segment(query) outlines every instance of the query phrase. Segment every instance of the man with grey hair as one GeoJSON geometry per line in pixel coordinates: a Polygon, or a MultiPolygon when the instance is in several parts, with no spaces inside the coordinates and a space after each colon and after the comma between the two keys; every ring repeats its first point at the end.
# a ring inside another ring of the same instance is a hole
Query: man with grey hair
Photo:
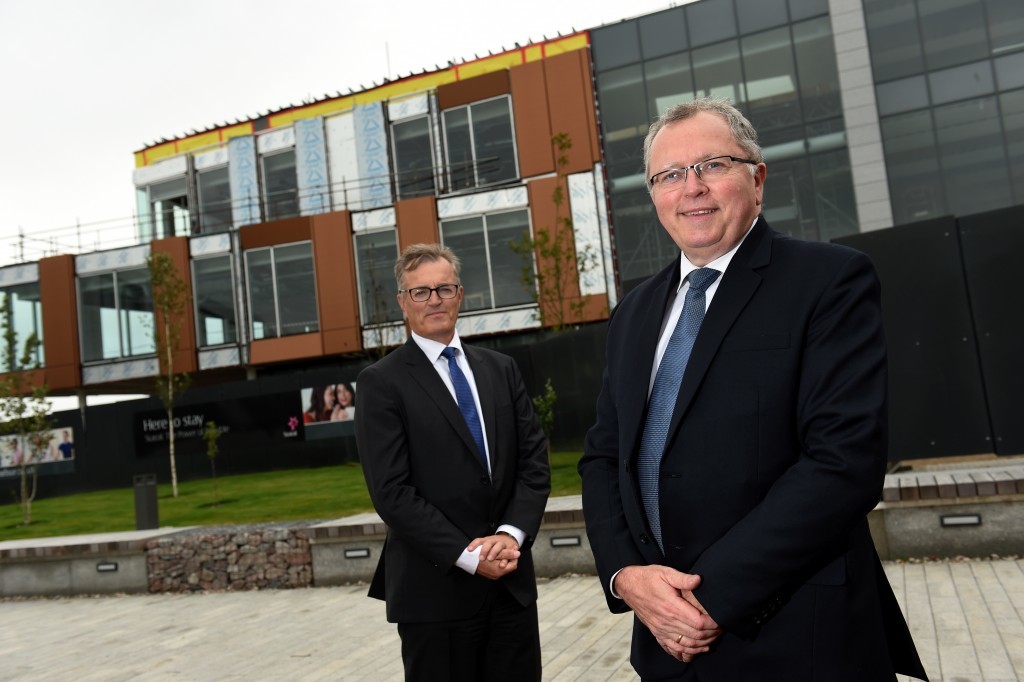
{"type": "Polygon", "coordinates": [[[516,363],[507,355],[463,344],[455,327],[463,295],[459,260],[451,250],[436,244],[417,244],[404,249],[395,266],[399,303],[411,331],[409,341],[358,375],[359,407],[355,416],[358,451],[373,504],[387,527],[387,537],[368,595],[386,600],[388,621],[398,623],[406,681],[541,680],[536,582],[530,548],[538,532],[551,484],[546,442],[516,363]]]}
{"type": "Polygon", "coordinates": [[[887,374],[878,277],[866,255],[837,245],[795,240],[772,231],[761,213],[767,169],[753,127],[734,106],[720,99],[700,99],[673,107],[652,125],[644,145],[647,185],[660,222],[681,251],[678,259],[624,297],[609,320],[606,364],[595,423],[587,435],[580,465],[588,536],[610,610],[635,613],[631,661],[644,680],[892,681],[897,672],[926,679],[916,650],[873,545],[866,516],[879,500],[887,463],[887,374]]]}

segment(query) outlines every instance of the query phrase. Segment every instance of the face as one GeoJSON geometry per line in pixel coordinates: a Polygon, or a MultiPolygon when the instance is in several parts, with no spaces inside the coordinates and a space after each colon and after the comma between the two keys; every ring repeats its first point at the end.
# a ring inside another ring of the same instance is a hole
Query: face
{"type": "MultiPolygon", "coordinates": [[[[415,302],[405,293],[398,294],[398,302],[403,311],[412,331],[421,336],[447,345],[453,338],[459,310],[463,296],[461,286],[455,298],[444,300],[440,299],[436,292],[432,292],[430,298],[424,302],[415,302]]],[[[445,284],[455,284],[459,283],[452,266],[447,260],[441,259],[431,262],[425,262],[415,269],[404,273],[402,289],[425,287],[433,288],[445,284]]]]}
{"type": "MultiPolygon", "coordinates": [[[[760,211],[766,168],[763,163],[757,166],[755,175],[750,174],[750,164],[736,164],[728,175],[708,184],[697,178],[691,168],[683,186],[663,190],[655,189],[652,198],[660,221],[671,237],[693,265],[703,266],[730,251],[742,238],[760,211]]],[[[729,126],[723,118],[715,114],[701,112],[689,118],[666,126],[658,132],[652,143],[647,177],[669,168],[687,166],[715,156],[730,155],[740,158],[748,158],[734,139],[729,126]]]]}
{"type": "Polygon", "coordinates": [[[352,396],[347,387],[343,384],[339,384],[337,387],[337,398],[338,404],[344,407],[350,406],[352,401],[352,396]]]}
{"type": "Polygon", "coordinates": [[[331,386],[327,386],[324,392],[324,402],[325,406],[329,408],[333,406],[335,402],[335,388],[332,384],[331,386]]]}

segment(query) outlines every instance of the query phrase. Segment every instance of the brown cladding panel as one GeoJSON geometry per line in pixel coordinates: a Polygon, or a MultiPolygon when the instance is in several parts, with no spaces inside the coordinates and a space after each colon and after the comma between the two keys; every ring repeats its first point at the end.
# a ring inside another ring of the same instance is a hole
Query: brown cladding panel
{"type": "MultiPolygon", "coordinates": [[[[568,201],[564,201],[560,207],[556,207],[553,197],[556,186],[561,183],[564,198],[568,196],[564,179],[550,177],[529,182],[527,186],[534,238],[542,231],[546,231],[549,235],[557,234],[568,249],[573,249],[573,256],[563,262],[564,272],[575,273],[574,238],[571,228],[559,223],[558,217],[567,217],[568,201]]],[[[580,295],[578,277],[568,275],[563,279],[561,301],[542,292],[539,298],[542,320],[545,325],[555,324],[560,319],[556,309],[568,310],[569,301],[579,301],[580,295]]],[[[549,258],[544,258],[538,250],[535,254],[538,269],[551,280],[555,262],[549,258]]],[[[569,321],[570,317],[563,313],[560,317],[564,321],[569,321]]]]}
{"type": "Polygon", "coordinates": [[[39,264],[39,279],[42,314],[46,383],[51,391],[81,388],[80,354],[74,257],[70,255],[60,255],[40,259],[39,264]]]}
{"type": "Polygon", "coordinates": [[[337,354],[355,352],[362,350],[358,308],[356,281],[350,214],[346,212],[336,212],[312,217],[312,231],[318,310],[325,354],[337,354]]]}
{"type": "Polygon", "coordinates": [[[398,234],[398,246],[400,252],[410,245],[418,243],[440,243],[440,238],[436,202],[433,197],[422,197],[396,202],[396,218],[398,234]]]}
{"type": "Polygon", "coordinates": [[[569,163],[563,172],[572,173],[589,171],[600,158],[596,130],[595,107],[590,84],[590,74],[588,54],[585,50],[577,50],[543,60],[550,99],[549,104],[552,135],[567,133],[570,137],[573,146],[568,152],[569,163]]]}
{"type": "Polygon", "coordinates": [[[542,61],[536,61],[512,68],[510,72],[514,126],[520,173],[525,178],[555,172],[555,165],[551,139],[552,135],[550,118],[547,101],[547,91],[544,65],[542,61]]]}
{"type": "Polygon", "coordinates": [[[510,93],[508,70],[502,70],[452,83],[440,85],[437,90],[437,100],[439,108],[443,110],[510,93]]]}
{"type": "MultiPolygon", "coordinates": [[[[151,242],[151,254],[165,253],[170,257],[184,284],[188,300],[184,313],[180,319],[178,348],[174,355],[174,372],[194,372],[198,370],[195,321],[189,247],[188,237],[173,237],[151,242]]],[[[157,325],[159,334],[163,334],[163,325],[158,315],[157,325]]],[[[160,361],[162,365],[164,360],[161,356],[160,361]]]]}
{"type": "Polygon", "coordinates": [[[242,226],[239,230],[241,248],[245,250],[276,245],[309,240],[311,236],[311,217],[300,217],[264,223],[242,226]]]}
{"type": "Polygon", "coordinates": [[[252,341],[250,348],[250,354],[251,364],[256,365],[318,357],[324,354],[321,333],[309,333],[298,335],[252,341]]]}

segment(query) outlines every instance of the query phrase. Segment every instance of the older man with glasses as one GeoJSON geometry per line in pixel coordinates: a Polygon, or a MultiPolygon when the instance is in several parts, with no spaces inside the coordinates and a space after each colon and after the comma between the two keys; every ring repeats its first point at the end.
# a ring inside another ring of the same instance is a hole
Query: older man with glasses
{"type": "Polygon", "coordinates": [[[455,327],[464,292],[459,279],[460,261],[450,249],[434,244],[417,244],[404,250],[395,266],[399,302],[412,332],[409,341],[364,371],[357,378],[360,400],[355,419],[358,450],[372,500],[389,531],[368,595],[386,600],[388,621],[398,623],[406,680],[476,681],[481,680],[540,681],[541,668],[536,584],[530,548],[540,526],[551,484],[546,442],[516,363],[508,356],[463,344],[455,327]]]}
{"type": "Polygon", "coordinates": [[[681,252],[673,263],[624,297],[609,320],[606,367],[594,425],[588,433],[580,469],[588,536],[611,611],[635,613],[631,661],[643,680],[892,682],[897,672],[926,678],[916,650],[873,545],[866,517],[880,498],[887,462],[887,378],[878,277],[866,255],[837,245],[799,241],[774,232],[761,214],[767,170],[753,127],[734,106],[718,99],[701,99],[673,107],[651,126],[644,148],[648,189],[660,221],[681,252]]]}

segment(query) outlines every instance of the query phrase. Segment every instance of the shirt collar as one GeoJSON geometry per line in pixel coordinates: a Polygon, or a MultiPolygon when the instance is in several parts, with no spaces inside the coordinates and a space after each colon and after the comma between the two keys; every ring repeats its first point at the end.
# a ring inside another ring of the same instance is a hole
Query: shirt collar
{"type": "MultiPolygon", "coordinates": [[[[731,250],[704,266],[710,268],[717,270],[723,275],[738,250],[757,222],[757,217],[740,240],[731,250]]],[[[680,265],[680,278],[677,288],[677,293],[686,281],[687,276],[692,272],[700,268],[691,264],[683,252],[680,265]]]]}
{"type": "Polygon", "coordinates": [[[452,347],[458,349],[459,353],[464,355],[463,347],[457,330],[456,330],[452,339],[447,345],[438,342],[421,336],[411,331],[412,339],[433,364],[441,357],[441,352],[447,347],[452,347]]]}

